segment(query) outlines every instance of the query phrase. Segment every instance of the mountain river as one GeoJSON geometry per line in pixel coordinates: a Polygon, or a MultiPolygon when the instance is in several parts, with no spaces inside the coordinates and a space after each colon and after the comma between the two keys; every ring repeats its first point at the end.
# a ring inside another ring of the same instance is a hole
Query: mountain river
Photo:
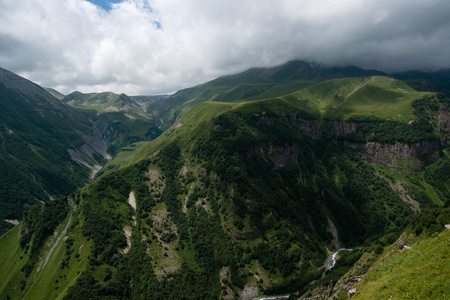
{"type": "Polygon", "coordinates": [[[326,259],[325,263],[325,267],[329,270],[330,270],[335,266],[336,262],[336,258],[337,254],[341,251],[353,251],[353,249],[351,249],[341,248],[326,259]]]}
{"type": "MultiPolygon", "coordinates": [[[[341,248],[328,257],[327,258],[325,261],[325,268],[328,270],[330,270],[335,266],[336,262],[336,258],[337,254],[341,251],[353,251],[353,249],[341,248]]],[[[267,297],[255,298],[253,299],[262,300],[269,300],[284,299],[288,299],[290,296],[290,294],[285,294],[287,295],[268,296],[267,297]]]]}

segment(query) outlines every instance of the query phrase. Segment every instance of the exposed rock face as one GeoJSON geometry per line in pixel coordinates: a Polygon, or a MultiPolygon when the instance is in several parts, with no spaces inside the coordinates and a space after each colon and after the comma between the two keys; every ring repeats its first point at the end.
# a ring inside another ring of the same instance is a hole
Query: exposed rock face
{"type": "MultiPolygon", "coordinates": [[[[393,144],[374,142],[365,143],[345,142],[348,147],[355,149],[360,149],[365,151],[367,160],[389,166],[402,172],[402,169],[420,169],[425,165],[435,162],[439,157],[439,150],[448,146],[447,138],[440,141],[435,140],[412,143],[397,142],[393,144]]],[[[333,136],[344,136],[358,132],[360,123],[355,121],[335,121],[324,120],[322,124],[320,119],[308,119],[297,117],[273,117],[262,114],[258,116],[257,124],[273,125],[286,121],[290,122],[304,135],[312,139],[317,140],[321,138],[325,132],[333,136]]],[[[269,152],[274,162],[274,168],[279,169],[285,167],[293,167],[297,165],[298,146],[273,147],[268,144],[262,144],[257,147],[257,151],[269,152]]],[[[439,132],[446,134],[450,134],[450,116],[447,110],[439,111],[438,120],[439,132]]]]}
{"type": "Polygon", "coordinates": [[[280,123],[284,121],[288,121],[292,123],[302,134],[315,140],[319,139],[323,136],[323,132],[321,128],[321,124],[319,119],[292,118],[288,117],[271,117],[263,114],[257,119],[257,124],[271,125],[280,123]]]}
{"type": "Polygon", "coordinates": [[[329,132],[331,135],[340,136],[345,136],[349,134],[357,132],[359,126],[358,122],[351,121],[347,122],[341,121],[326,121],[326,127],[328,128],[329,132]]]}
{"type": "Polygon", "coordinates": [[[315,140],[319,139],[322,137],[323,133],[319,119],[305,119],[300,118],[293,120],[293,125],[297,127],[302,134],[315,140]]]}
{"type": "Polygon", "coordinates": [[[366,159],[370,161],[385,165],[399,172],[399,173],[408,174],[413,171],[420,171],[424,167],[437,161],[440,157],[439,150],[448,147],[448,141],[444,139],[440,141],[436,140],[426,141],[422,141],[414,143],[408,143],[398,142],[394,144],[373,142],[364,144],[352,143],[347,143],[348,146],[352,148],[361,149],[365,150],[366,159]]]}
{"type": "Polygon", "coordinates": [[[395,167],[397,159],[410,159],[417,158],[426,165],[430,164],[436,161],[439,157],[440,142],[436,140],[430,141],[422,141],[415,143],[408,143],[398,142],[394,144],[373,142],[365,143],[356,143],[346,142],[345,144],[349,147],[355,149],[365,150],[367,159],[373,162],[395,167]]]}
{"type": "Polygon", "coordinates": [[[448,111],[446,110],[444,111],[439,111],[438,118],[438,122],[439,130],[440,132],[448,135],[449,133],[450,135],[450,116],[448,111]]]}
{"type": "MultiPolygon", "coordinates": [[[[283,121],[288,121],[292,123],[302,134],[314,140],[318,140],[322,137],[324,133],[324,129],[322,128],[320,119],[309,119],[297,117],[293,118],[287,117],[270,117],[265,115],[261,115],[256,123],[260,124],[271,125],[279,123],[283,121]]],[[[332,135],[339,136],[344,136],[352,133],[357,132],[359,123],[352,121],[347,122],[345,121],[339,121],[324,121],[323,127],[332,135]]]]}

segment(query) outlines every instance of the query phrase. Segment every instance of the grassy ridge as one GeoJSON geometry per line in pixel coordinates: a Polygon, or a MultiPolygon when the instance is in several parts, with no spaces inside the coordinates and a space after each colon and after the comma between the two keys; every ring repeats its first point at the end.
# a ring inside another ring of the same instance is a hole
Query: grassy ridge
{"type": "Polygon", "coordinates": [[[118,112],[122,112],[128,115],[128,118],[133,119],[137,118],[147,120],[151,119],[153,116],[146,111],[145,105],[143,105],[124,94],[117,94],[110,92],[104,92],[102,93],[95,93],[85,94],[79,93],[66,96],[63,101],[71,106],[86,110],[94,110],[99,113],[118,112]]]}
{"type": "Polygon", "coordinates": [[[197,104],[206,101],[215,101],[232,102],[249,99],[266,99],[281,96],[329,79],[347,77],[356,77],[378,75],[383,75],[384,73],[371,70],[366,70],[355,67],[335,67],[331,68],[316,64],[303,61],[292,61],[279,66],[266,68],[254,68],[235,75],[221,77],[201,85],[179,91],[166,99],[156,111],[156,112],[164,122],[163,127],[164,130],[168,128],[184,113],[197,104]]]}
{"type": "Polygon", "coordinates": [[[387,77],[374,76],[366,78],[347,78],[330,80],[299,91],[285,97],[292,101],[306,102],[318,109],[326,119],[336,119],[345,120],[357,116],[373,116],[382,119],[391,119],[406,122],[417,119],[413,114],[413,110],[412,103],[417,100],[429,96],[436,95],[436,93],[420,92],[415,91],[403,82],[387,77]]]}
{"type": "Polygon", "coordinates": [[[367,275],[362,286],[357,292],[354,297],[356,299],[387,299],[392,297],[396,299],[447,299],[450,295],[450,256],[448,250],[450,246],[450,230],[446,230],[438,235],[429,239],[424,240],[413,246],[411,250],[405,250],[395,255],[388,258],[374,267],[367,275]]]}

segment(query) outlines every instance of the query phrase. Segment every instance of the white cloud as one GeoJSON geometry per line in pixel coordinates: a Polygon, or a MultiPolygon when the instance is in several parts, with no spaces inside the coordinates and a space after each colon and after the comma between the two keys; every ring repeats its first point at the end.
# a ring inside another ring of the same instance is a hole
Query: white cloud
{"type": "Polygon", "coordinates": [[[1,0],[0,5],[0,66],[25,76],[41,85],[54,87],[65,93],[77,90],[84,92],[105,91],[124,92],[131,95],[165,93],[204,82],[218,76],[242,71],[250,67],[274,65],[293,59],[307,59],[329,64],[351,64],[388,71],[399,71],[416,68],[433,70],[450,67],[450,2],[443,0],[367,0],[317,1],[309,0],[224,0],[219,1],[197,0],[129,0],[116,4],[107,12],[84,0],[1,0]]]}

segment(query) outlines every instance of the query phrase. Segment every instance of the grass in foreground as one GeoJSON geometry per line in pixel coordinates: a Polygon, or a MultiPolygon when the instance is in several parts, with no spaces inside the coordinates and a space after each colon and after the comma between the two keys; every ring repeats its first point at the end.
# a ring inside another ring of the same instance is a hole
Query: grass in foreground
{"type": "Polygon", "coordinates": [[[429,239],[424,240],[415,245],[409,250],[404,250],[400,253],[389,258],[375,266],[368,274],[361,286],[360,290],[355,295],[353,299],[450,299],[450,253],[448,250],[450,247],[450,229],[443,232],[429,239]]]}

